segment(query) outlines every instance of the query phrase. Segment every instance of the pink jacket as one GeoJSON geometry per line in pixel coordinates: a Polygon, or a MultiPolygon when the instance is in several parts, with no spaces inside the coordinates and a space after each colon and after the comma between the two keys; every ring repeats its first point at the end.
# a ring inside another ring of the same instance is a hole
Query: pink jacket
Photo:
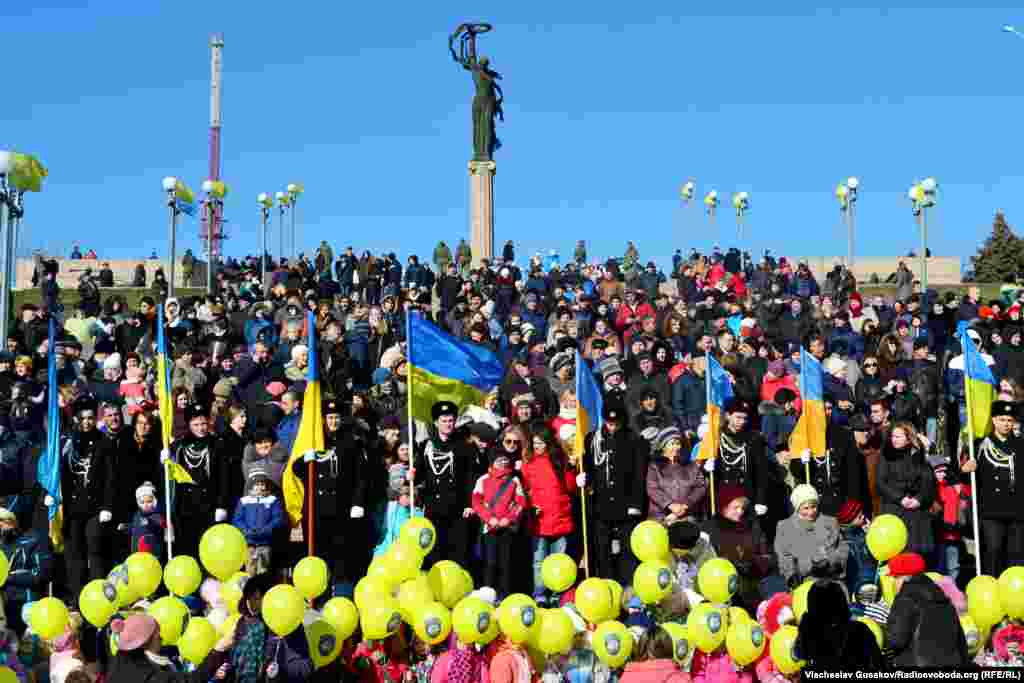
{"type": "Polygon", "coordinates": [[[749,669],[737,671],[731,658],[723,647],[710,654],[698,650],[694,655],[691,668],[692,683],[753,683],[753,675],[749,669]]]}
{"type": "Polygon", "coordinates": [[[691,677],[689,673],[682,671],[674,661],[665,659],[638,662],[631,662],[626,665],[618,682],[623,683],[691,683],[691,677]]]}

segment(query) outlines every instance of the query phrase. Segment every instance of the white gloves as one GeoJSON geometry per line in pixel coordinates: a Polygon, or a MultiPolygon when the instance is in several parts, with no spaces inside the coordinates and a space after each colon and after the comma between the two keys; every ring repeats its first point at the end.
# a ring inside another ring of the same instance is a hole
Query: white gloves
{"type": "Polygon", "coordinates": [[[160,461],[162,465],[166,465],[166,464],[170,459],[170,453],[169,449],[161,449],[160,457],[160,461]]]}
{"type": "Polygon", "coordinates": [[[811,456],[809,448],[802,452],[800,457],[801,463],[805,465],[809,464],[811,456]]]}
{"type": "Polygon", "coordinates": [[[577,487],[582,489],[586,487],[587,478],[585,473],[581,473],[577,475],[575,480],[577,487]]]}
{"type": "Polygon", "coordinates": [[[627,509],[627,514],[630,516],[640,516],[641,514],[641,510],[636,508],[631,507],[627,509]]]}
{"type": "Polygon", "coordinates": [[[641,431],[641,436],[645,439],[649,441],[653,440],[657,435],[659,430],[655,427],[648,427],[641,431]]]}
{"type": "Polygon", "coordinates": [[[312,462],[316,459],[316,452],[313,450],[309,450],[304,453],[303,457],[303,461],[307,463],[312,462]]]}
{"type": "Polygon", "coordinates": [[[55,501],[53,497],[47,494],[44,498],[44,503],[47,507],[51,507],[54,505],[55,501]]]}
{"type": "Polygon", "coordinates": [[[760,504],[755,504],[754,508],[757,516],[764,516],[767,512],[767,506],[760,504]]]}
{"type": "Polygon", "coordinates": [[[709,458],[705,460],[704,469],[705,472],[710,473],[714,472],[715,468],[715,458],[709,458]]]}
{"type": "Polygon", "coordinates": [[[351,506],[350,517],[353,519],[360,519],[364,517],[365,512],[363,508],[359,506],[351,506]]]}
{"type": "Polygon", "coordinates": [[[221,508],[215,510],[214,519],[215,517],[215,522],[224,522],[227,518],[227,511],[221,508]]]}
{"type": "Polygon", "coordinates": [[[98,516],[99,523],[107,523],[112,521],[112,515],[111,511],[101,510],[98,516]]]}

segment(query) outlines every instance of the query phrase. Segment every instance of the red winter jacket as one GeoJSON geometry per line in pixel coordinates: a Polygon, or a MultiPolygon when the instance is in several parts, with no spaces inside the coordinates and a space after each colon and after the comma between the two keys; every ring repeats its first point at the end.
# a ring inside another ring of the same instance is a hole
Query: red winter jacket
{"type": "Polygon", "coordinates": [[[576,489],[575,472],[568,467],[560,479],[548,453],[534,455],[528,462],[524,460],[521,467],[521,473],[529,502],[534,509],[529,530],[532,535],[543,537],[558,537],[570,534],[574,529],[571,495],[576,489]]]}
{"type": "Polygon", "coordinates": [[[526,497],[521,482],[512,468],[498,469],[492,466],[487,473],[478,479],[472,494],[472,508],[484,525],[484,531],[486,532],[492,519],[499,521],[510,520],[508,526],[513,526],[518,523],[526,504],[526,497]],[[511,483],[501,492],[502,486],[510,479],[511,483]],[[495,500],[500,491],[501,495],[495,500]]]}
{"type": "Polygon", "coordinates": [[[648,303],[644,302],[631,307],[624,303],[619,307],[615,323],[615,327],[623,336],[625,348],[628,350],[633,334],[641,330],[641,321],[646,317],[656,317],[656,312],[652,306],[648,303]],[[634,318],[634,322],[631,324],[626,321],[630,318],[634,318]]]}

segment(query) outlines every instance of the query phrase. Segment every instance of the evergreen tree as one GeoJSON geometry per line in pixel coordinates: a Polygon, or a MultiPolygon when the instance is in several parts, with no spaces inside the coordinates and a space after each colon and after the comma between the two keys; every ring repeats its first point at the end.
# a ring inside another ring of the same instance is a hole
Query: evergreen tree
{"type": "Polygon", "coordinates": [[[1014,280],[1024,259],[1024,242],[1016,236],[1006,221],[1004,214],[1000,211],[995,214],[992,233],[972,259],[974,278],[976,282],[1006,282],[1014,280]]]}

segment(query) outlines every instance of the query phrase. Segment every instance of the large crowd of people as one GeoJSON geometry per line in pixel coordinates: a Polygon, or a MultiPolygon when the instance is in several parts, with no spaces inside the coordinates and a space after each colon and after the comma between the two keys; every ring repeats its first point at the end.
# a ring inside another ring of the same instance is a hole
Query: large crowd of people
{"type": "Polygon", "coordinates": [[[679,657],[664,623],[681,622],[705,600],[696,575],[713,558],[729,559],[739,576],[733,601],[770,636],[792,620],[792,592],[813,580],[795,646],[808,668],[1024,664],[1024,627],[1009,617],[981,634],[961,628],[967,609],[964,591],[979,553],[983,573],[995,577],[1024,563],[1024,513],[1014,479],[1024,454],[1018,411],[1024,396],[1024,322],[1019,300],[981,300],[978,288],[940,294],[902,276],[895,295],[868,293],[840,266],[819,281],[805,264],[767,253],[758,261],[736,249],[674,254],[668,276],[630,241],[622,257],[590,262],[582,240],[566,264],[554,253],[518,262],[511,240],[494,261],[475,265],[467,243],[437,245],[430,261],[334,249],[324,241],[312,258],[230,260],[217,269],[213,291],[204,297],[170,298],[162,271],[132,310],[122,292],[94,285],[78,307],[64,307],[53,261],[40,263],[41,305],[23,304],[0,356],[0,545],[11,566],[3,593],[9,653],[0,656],[25,681],[48,669],[51,681],[403,681],[795,681],[768,656],[740,667],[723,647],[679,657]],[[570,654],[540,660],[502,637],[484,649],[457,641],[430,647],[405,629],[382,642],[350,638],[335,665],[315,671],[304,638],[277,638],[260,627],[259,599],[306,553],[308,527],[290,525],[281,486],[292,473],[312,489],[303,513],[314,518],[313,548],[329,567],[334,595],[348,596],[408,518],[424,514],[438,535],[425,567],[450,559],[468,570],[485,601],[524,592],[541,608],[568,609],[580,633],[570,654]],[[250,547],[239,629],[226,635],[202,665],[188,672],[161,650],[157,623],[140,614],[119,622],[119,654],[109,655],[109,632],[77,624],[55,643],[27,633],[22,608],[51,593],[74,609],[82,590],[135,552],[197,556],[203,531],[220,522],[241,529],[250,547]],[[429,420],[410,420],[408,316],[420,315],[463,343],[487,349],[500,359],[506,376],[477,406],[438,399],[429,420]],[[622,619],[636,635],[632,661],[614,670],[593,655],[586,622],[572,609],[573,591],[553,592],[542,577],[545,558],[565,553],[587,574],[620,583],[622,619]],[[631,586],[640,561],[631,550],[631,533],[647,519],[668,529],[675,589],[657,605],[643,604],[631,586]],[[956,332],[961,321],[998,382],[991,435],[966,448],[965,356],[956,332]],[[790,450],[789,442],[802,410],[801,349],[822,363],[827,451],[790,450]],[[51,538],[50,499],[37,478],[38,463],[53,429],[60,429],[61,548],[51,538]],[[157,399],[158,306],[172,361],[173,442],[164,449],[157,399]],[[881,570],[865,538],[879,515],[895,515],[907,529],[906,547],[881,570]],[[577,447],[576,374],[592,373],[603,395],[600,425],[577,447]],[[721,431],[708,430],[706,375],[711,358],[727,371],[733,396],[723,408],[721,431]],[[323,411],[326,450],[291,458],[304,413],[323,411]],[[60,425],[47,421],[48,357],[55,354],[60,425]],[[303,405],[311,358],[317,365],[323,405],[303,405]],[[189,475],[166,504],[168,461],[189,475]],[[717,458],[698,460],[698,442],[717,437],[717,458]],[[47,339],[51,318],[59,329],[52,350],[47,339]],[[972,538],[975,506],[981,538],[972,538]],[[312,319],[316,349],[307,347],[312,319]]]}

